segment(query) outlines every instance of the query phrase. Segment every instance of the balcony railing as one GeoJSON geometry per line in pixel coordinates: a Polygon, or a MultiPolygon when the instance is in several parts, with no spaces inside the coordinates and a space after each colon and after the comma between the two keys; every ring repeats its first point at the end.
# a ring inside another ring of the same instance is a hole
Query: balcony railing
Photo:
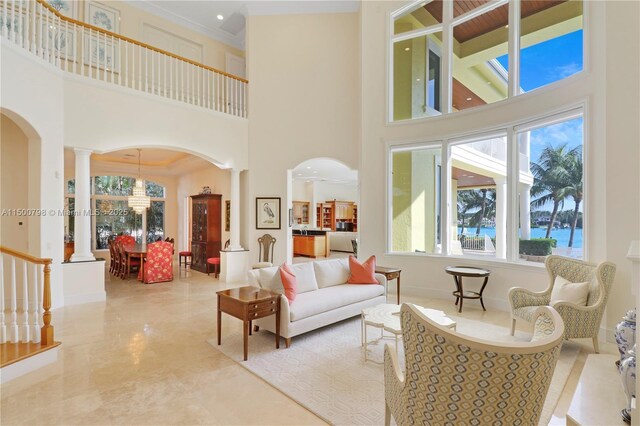
{"type": "Polygon", "coordinates": [[[63,71],[124,87],[240,117],[247,117],[247,80],[190,60],[143,43],[62,15],[43,0],[1,0],[0,5],[0,24],[2,37],[30,52],[63,71]]]}

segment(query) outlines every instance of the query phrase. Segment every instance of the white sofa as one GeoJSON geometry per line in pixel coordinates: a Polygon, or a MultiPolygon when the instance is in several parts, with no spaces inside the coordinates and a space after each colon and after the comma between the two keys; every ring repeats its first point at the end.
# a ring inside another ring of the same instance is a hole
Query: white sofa
{"type": "MultiPolygon", "coordinates": [[[[348,259],[332,259],[290,265],[296,276],[297,286],[297,296],[291,304],[283,294],[281,298],[281,322],[280,333],[286,340],[286,346],[290,347],[291,337],[361,314],[362,309],[386,302],[387,286],[386,278],[380,274],[375,275],[378,284],[345,284],[349,277],[349,268],[348,259]]],[[[248,271],[249,284],[283,293],[282,284],[278,266],[248,271]]],[[[254,321],[255,329],[262,328],[275,333],[275,318],[271,316],[254,321]]]]}

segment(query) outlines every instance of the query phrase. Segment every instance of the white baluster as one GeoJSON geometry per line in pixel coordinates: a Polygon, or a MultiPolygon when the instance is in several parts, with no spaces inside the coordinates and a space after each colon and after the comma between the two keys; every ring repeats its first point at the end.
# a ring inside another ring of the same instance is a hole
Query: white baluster
{"type": "Polygon", "coordinates": [[[33,273],[32,296],[31,311],[32,315],[31,330],[31,341],[38,343],[40,340],[40,327],[38,311],[39,300],[38,295],[38,265],[33,263],[32,273],[33,273]]]}
{"type": "MultiPolygon", "coordinates": [[[[92,37],[92,30],[93,29],[89,28],[88,43],[88,56],[89,54],[88,63],[88,77],[93,78],[93,71],[92,67],[93,61],[93,53],[92,46],[93,42],[92,37]]],[[[96,52],[96,56],[98,56],[97,51],[96,52]]],[[[96,48],[97,50],[97,45],[96,48]]]]}
{"type": "MultiPolygon", "coordinates": [[[[106,81],[107,74],[109,67],[109,60],[108,62],[110,47],[108,44],[107,38],[107,34],[103,33],[104,52],[105,52],[104,56],[103,71],[103,76],[102,81],[106,81]]],[[[112,61],[116,60],[115,59],[112,55],[112,61]]],[[[98,33],[98,38],[100,35],[100,33],[98,33]]],[[[113,63],[110,65],[113,66],[113,63]]],[[[113,51],[112,54],[114,53],[113,51]]]]}
{"type": "Polygon", "coordinates": [[[142,50],[141,46],[137,45],[136,44],[136,48],[138,51],[138,65],[137,88],[138,90],[142,90],[142,77],[141,73],[142,67],[142,50]]]}
{"type": "Polygon", "coordinates": [[[155,64],[156,52],[152,50],[150,51],[151,69],[151,92],[155,94],[156,92],[157,94],[156,79],[156,62],[155,64]]]}
{"type": "Polygon", "coordinates": [[[17,343],[18,341],[17,309],[16,281],[15,261],[15,257],[11,257],[11,270],[10,307],[11,311],[10,316],[10,338],[12,343],[17,343]]]}
{"type": "Polygon", "coordinates": [[[149,53],[147,48],[145,48],[144,51],[144,60],[145,66],[144,70],[145,88],[145,92],[149,92],[150,85],[149,84],[149,64],[148,57],[149,53]]]}
{"type": "Polygon", "coordinates": [[[180,85],[181,97],[181,101],[185,102],[184,101],[185,97],[184,83],[185,85],[184,70],[184,63],[183,61],[179,61],[180,67],[180,77],[181,81],[180,85]]]}
{"type": "MultiPolygon", "coordinates": [[[[121,62],[123,60],[122,55],[122,41],[119,37],[118,39],[118,43],[117,56],[121,62]]],[[[117,84],[120,85],[122,84],[122,75],[121,68],[122,70],[122,65],[120,64],[118,68],[117,77],[117,84]]],[[[115,68],[115,64],[114,63],[114,69],[115,68]]],[[[115,69],[114,70],[113,72],[116,72],[115,69]]],[[[113,76],[112,74],[112,78],[113,80],[113,76]]]]}
{"type": "Polygon", "coordinates": [[[43,16],[45,20],[44,29],[45,33],[44,38],[45,36],[44,44],[45,42],[45,60],[50,63],[52,62],[51,49],[51,38],[52,30],[50,20],[50,13],[48,9],[44,7],[43,12],[43,16]]]}
{"type": "Polygon", "coordinates": [[[2,3],[3,8],[2,15],[2,33],[3,37],[7,38],[8,36],[8,24],[9,20],[8,7],[8,2],[9,1],[5,0],[2,3]]]}
{"type": "Polygon", "coordinates": [[[28,283],[28,278],[27,261],[23,259],[23,268],[22,297],[22,304],[23,318],[21,328],[21,342],[29,342],[30,338],[29,331],[30,331],[29,322],[29,306],[28,283]]]}
{"type": "Polygon", "coordinates": [[[60,44],[60,40],[62,39],[63,35],[62,20],[58,17],[54,15],[52,18],[54,23],[53,36],[53,40],[52,40],[54,52],[54,56],[56,68],[61,66],[61,58],[62,52],[60,44]]]}
{"type": "Polygon", "coordinates": [[[68,59],[69,57],[69,47],[70,41],[68,37],[69,35],[69,22],[65,20],[64,23],[64,29],[61,28],[61,35],[60,40],[64,40],[64,49],[63,68],[65,72],[67,71],[70,66],[68,59]]]}
{"type": "Polygon", "coordinates": [[[216,73],[213,74],[214,84],[214,92],[215,110],[217,111],[221,110],[219,108],[219,75],[216,73]]]}
{"type": "Polygon", "coordinates": [[[15,0],[11,0],[11,10],[10,29],[10,33],[9,40],[13,41],[15,44],[16,40],[16,21],[15,10],[16,6],[15,4],[15,0]]]}
{"type": "Polygon", "coordinates": [[[0,344],[6,343],[7,339],[7,332],[5,320],[5,296],[4,273],[4,256],[0,253],[0,344]]]}
{"type": "Polygon", "coordinates": [[[126,40],[124,43],[124,85],[129,88],[129,80],[128,67],[129,61],[128,46],[129,44],[126,40]]]}
{"type": "Polygon", "coordinates": [[[21,0],[21,20],[24,24],[21,29],[21,42],[23,48],[28,49],[28,44],[29,22],[29,14],[28,16],[29,0],[24,0],[26,1],[21,0]]]}
{"type": "MultiPolygon", "coordinates": [[[[32,30],[29,35],[30,37],[30,51],[37,52],[36,41],[37,28],[36,24],[37,6],[38,3],[34,1],[28,2],[34,6],[30,8],[30,14],[29,18],[31,21],[31,26],[32,30]]],[[[6,6],[6,0],[5,3],[6,6]]]]}

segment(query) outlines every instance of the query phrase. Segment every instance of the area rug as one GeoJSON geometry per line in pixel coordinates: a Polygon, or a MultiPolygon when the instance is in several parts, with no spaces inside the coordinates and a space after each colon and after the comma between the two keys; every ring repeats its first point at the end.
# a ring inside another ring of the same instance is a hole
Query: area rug
{"type": "MultiPolygon", "coordinates": [[[[373,361],[364,362],[363,349],[360,345],[360,318],[354,318],[293,338],[290,349],[275,349],[273,334],[262,330],[249,338],[249,361],[242,361],[243,351],[243,339],[240,333],[224,336],[220,347],[214,339],[208,340],[209,344],[223,353],[329,423],[337,425],[380,425],[384,423],[384,388],[383,365],[374,361],[382,362],[384,344],[393,340],[383,340],[378,344],[371,347],[370,357],[373,361]]],[[[579,352],[579,346],[570,342],[564,342],[542,413],[540,425],[548,424],[579,352]]],[[[457,323],[457,330],[461,333],[495,341],[528,341],[531,335],[523,332],[516,332],[516,336],[510,336],[509,329],[463,318],[453,317],[457,323]]],[[[369,335],[371,339],[376,331],[372,329],[369,335]]]]}

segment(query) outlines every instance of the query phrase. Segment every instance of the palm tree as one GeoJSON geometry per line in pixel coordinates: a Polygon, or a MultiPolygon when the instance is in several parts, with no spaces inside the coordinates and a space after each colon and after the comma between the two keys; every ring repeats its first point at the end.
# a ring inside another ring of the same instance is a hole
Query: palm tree
{"type": "Polygon", "coordinates": [[[531,191],[532,196],[535,197],[531,202],[532,207],[539,207],[549,202],[553,202],[553,207],[546,234],[546,238],[549,238],[559,210],[564,204],[564,200],[571,195],[569,189],[570,184],[567,171],[568,167],[568,159],[577,148],[569,149],[566,143],[556,147],[548,146],[544,148],[537,163],[532,161],[531,166],[531,170],[535,179],[531,191]]]}
{"type": "Polygon", "coordinates": [[[572,247],[579,212],[579,206],[583,199],[583,163],[581,150],[582,146],[578,146],[569,151],[565,166],[566,174],[564,180],[566,180],[566,185],[563,191],[574,200],[575,204],[573,215],[571,219],[571,229],[568,247],[572,247]]]}
{"type": "Polygon", "coordinates": [[[457,198],[457,202],[458,216],[462,218],[461,229],[461,234],[464,234],[465,224],[466,215],[469,209],[472,207],[475,191],[471,190],[462,190],[458,191],[457,198]]]}
{"type": "Polygon", "coordinates": [[[495,216],[496,206],[496,194],[495,189],[489,189],[483,188],[479,190],[470,190],[460,191],[458,194],[458,204],[464,204],[464,211],[465,213],[470,210],[476,210],[470,221],[470,224],[476,224],[476,234],[479,235],[483,219],[491,216],[495,216]]]}

